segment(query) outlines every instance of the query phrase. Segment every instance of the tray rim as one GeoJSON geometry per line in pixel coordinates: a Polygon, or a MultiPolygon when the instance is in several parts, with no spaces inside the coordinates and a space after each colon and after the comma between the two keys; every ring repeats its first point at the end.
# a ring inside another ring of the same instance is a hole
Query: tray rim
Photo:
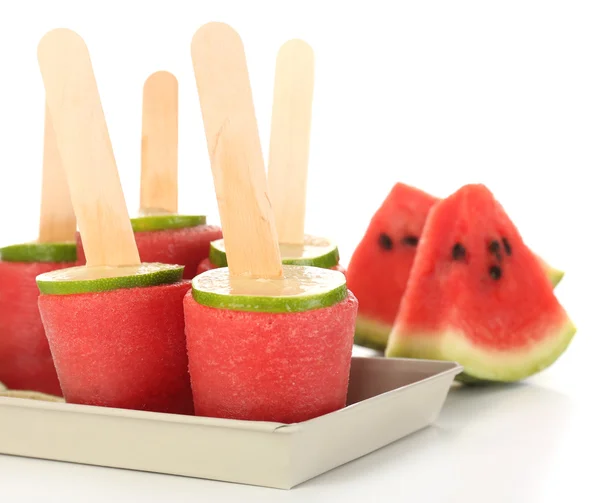
{"type": "Polygon", "coordinates": [[[375,356],[352,356],[352,360],[370,360],[408,362],[412,365],[418,366],[437,365],[441,367],[447,367],[416,381],[387,391],[358,402],[353,403],[343,408],[305,421],[292,423],[284,423],[268,421],[258,421],[215,418],[204,416],[192,416],[159,412],[79,404],[71,404],[63,402],[54,402],[14,397],[0,397],[0,406],[43,410],[61,413],[71,413],[140,420],[192,425],[198,427],[210,427],[240,429],[250,431],[272,433],[292,433],[305,425],[309,425],[331,416],[352,412],[357,409],[367,407],[374,401],[384,400],[399,391],[422,385],[426,382],[443,378],[450,374],[457,375],[464,369],[459,363],[452,361],[424,359],[400,358],[391,358],[375,356]]]}
{"type": "Polygon", "coordinates": [[[0,410],[8,413],[8,424],[14,426],[15,440],[0,434],[0,455],[20,457],[65,463],[185,477],[273,489],[288,490],[373,452],[414,432],[429,426],[435,421],[447,398],[455,377],[464,369],[458,362],[449,361],[352,355],[353,363],[358,361],[359,374],[373,372],[372,377],[385,379],[387,365],[392,373],[407,374],[411,379],[396,381],[399,385],[381,393],[370,395],[382,387],[377,386],[363,395],[360,389],[356,398],[367,397],[338,410],[298,423],[284,423],[226,419],[44,401],[28,398],[0,397],[0,410]],[[36,425],[45,418],[49,421],[37,434],[57,433],[71,437],[72,433],[68,428],[80,424],[84,432],[92,429],[108,442],[92,440],[59,452],[51,442],[33,450],[18,424],[36,425]],[[214,441],[238,454],[242,469],[229,466],[221,460],[216,465],[210,464],[189,445],[213,445],[214,441]],[[108,458],[103,446],[112,444],[123,434],[128,432],[134,437],[122,459],[108,458]],[[150,451],[143,435],[162,433],[173,443],[164,456],[158,456],[155,448],[150,451]],[[414,408],[416,412],[406,421],[390,424],[389,413],[414,408]],[[375,418],[382,426],[382,433],[373,435],[368,422],[363,421],[366,416],[375,418]],[[348,448],[348,442],[357,432],[367,440],[348,448]],[[139,450],[149,457],[138,458],[134,447],[140,442],[144,446],[139,450]],[[331,447],[330,454],[323,458],[320,453],[323,444],[331,447]],[[268,455],[256,466],[258,452],[268,455]],[[432,399],[423,401],[421,392],[432,399]],[[115,438],[115,427],[121,432],[115,438]]]}

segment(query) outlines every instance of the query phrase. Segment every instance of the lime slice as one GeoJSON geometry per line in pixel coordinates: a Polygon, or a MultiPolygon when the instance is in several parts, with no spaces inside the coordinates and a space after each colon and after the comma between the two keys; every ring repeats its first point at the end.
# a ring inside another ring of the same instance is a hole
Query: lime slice
{"type": "MultiPolygon", "coordinates": [[[[310,266],[329,269],[337,265],[339,261],[339,252],[337,246],[329,240],[325,238],[316,237],[307,235],[303,244],[298,244],[280,243],[279,246],[283,264],[292,265],[299,265],[310,266]]],[[[210,243],[209,259],[212,264],[217,267],[227,267],[227,260],[223,238],[210,243]]]]}
{"type": "Polygon", "coordinates": [[[77,259],[77,250],[75,242],[52,243],[38,243],[32,242],[7,246],[0,249],[0,260],[8,262],[43,262],[54,263],[75,262],[77,259]]]}
{"type": "Polygon", "coordinates": [[[53,271],[39,275],[36,279],[39,290],[42,294],[64,295],[97,292],[126,288],[147,287],[175,283],[182,279],[184,266],[156,263],[143,263],[135,266],[81,266],[53,271]]]}
{"type": "Polygon", "coordinates": [[[134,232],[156,231],[161,230],[187,228],[206,224],[206,217],[202,215],[182,215],[156,211],[147,211],[137,217],[132,218],[131,222],[134,232]]]}
{"type": "Polygon", "coordinates": [[[283,265],[283,277],[279,279],[258,279],[247,277],[230,277],[228,267],[209,270],[195,277],[192,282],[192,294],[197,303],[210,307],[230,310],[280,313],[298,312],[327,307],[338,303],[347,297],[347,290],[345,276],[337,271],[309,266],[283,265]]]}

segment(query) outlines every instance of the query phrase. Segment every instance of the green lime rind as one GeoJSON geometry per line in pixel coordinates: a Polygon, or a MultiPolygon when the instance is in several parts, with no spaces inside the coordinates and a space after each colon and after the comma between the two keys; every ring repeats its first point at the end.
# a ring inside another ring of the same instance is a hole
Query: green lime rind
{"type": "MultiPolygon", "coordinates": [[[[218,246],[216,242],[211,242],[209,249],[209,260],[213,266],[220,268],[228,266],[227,259],[225,251],[222,250],[217,247],[218,246]]],[[[221,239],[217,241],[222,241],[221,239]]]]}
{"type": "Polygon", "coordinates": [[[150,215],[131,218],[131,222],[134,232],[141,232],[165,230],[174,229],[178,229],[197,226],[206,224],[206,216],[200,215],[150,215]]]}
{"type": "Polygon", "coordinates": [[[263,296],[231,296],[226,298],[221,295],[195,290],[192,293],[194,299],[200,304],[209,307],[239,311],[282,313],[301,312],[328,307],[336,304],[344,300],[347,296],[347,287],[341,286],[319,297],[289,298],[278,298],[263,296]]]}
{"type": "MultiPolygon", "coordinates": [[[[293,257],[286,257],[282,249],[282,263],[285,265],[290,265],[309,266],[327,269],[333,268],[338,264],[340,259],[339,250],[336,245],[323,246],[324,252],[316,256],[293,257]]],[[[209,259],[212,265],[218,268],[228,266],[227,258],[223,243],[223,238],[215,241],[211,242],[209,252],[209,259]]]]}
{"type": "Polygon", "coordinates": [[[178,265],[154,263],[143,263],[138,266],[110,267],[97,267],[79,266],[46,273],[37,276],[36,281],[41,294],[56,295],[67,295],[102,292],[120,289],[147,287],[176,283],[182,280],[184,267],[178,265]],[[94,273],[100,269],[104,272],[102,277],[94,277],[94,273]]]}
{"type": "MultiPolygon", "coordinates": [[[[228,268],[220,268],[207,271],[195,277],[192,281],[192,295],[196,302],[207,307],[238,311],[278,313],[286,313],[301,312],[329,307],[341,302],[347,298],[348,292],[344,275],[336,271],[308,266],[284,265],[284,278],[287,278],[294,268],[298,272],[307,272],[308,279],[315,270],[326,274],[315,274],[319,279],[315,281],[315,288],[301,294],[287,295],[275,295],[232,293],[221,287],[214,287],[218,282],[229,276],[228,268]]],[[[248,279],[244,281],[262,281],[248,279]]],[[[273,281],[284,281],[282,280],[269,280],[273,281]]]]}
{"type": "Polygon", "coordinates": [[[14,262],[31,263],[36,262],[61,263],[76,262],[77,258],[77,248],[75,242],[64,242],[60,243],[26,243],[6,246],[0,249],[0,260],[7,262],[14,262]]]}

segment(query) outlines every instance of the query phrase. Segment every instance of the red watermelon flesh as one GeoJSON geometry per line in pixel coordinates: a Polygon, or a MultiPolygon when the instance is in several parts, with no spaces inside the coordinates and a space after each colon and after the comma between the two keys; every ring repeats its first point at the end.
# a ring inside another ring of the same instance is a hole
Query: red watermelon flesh
{"type": "Polygon", "coordinates": [[[39,290],[36,283],[36,277],[43,273],[73,266],[73,263],[29,263],[0,261],[0,381],[9,389],[34,391],[61,396],[61,390],[54,364],[38,308],[39,290]]]}
{"type": "Polygon", "coordinates": [[[343,408],[346,404],[352,350],[353,330],[357,309],[357,300],[350,292],[346,299],[330,307],[289,313],[248,312],[214,308],[199,305],[189,292],[184,299],[188,355],[196,415],[243,420],[270,421],[288,423],[304,421],[343,408]]]}
{"type": "Polygon", "coordinates": [[[517,229],[493,195],[484,185],[475,184],[465,186],[433,208],[425,225],[405,293],[386,350],[386,356],[449,360],[456,361],[464,367],[467,378],[495,381],[514,381],[523,379],[551,365],[567,348],[576,330],[567,314],[554,295],[553,286],[537,256],[527,247],[517,229]]]}
{"type": "Polygon", "coordinates": [[[418,189],[401,183],[396,183],[372,218],[367,230],[352,256],[347,269],[347,286],[357,297],[359,305],[355,337],[355,343],[381,350],[385,349],[388,335],[391,330],[398,308],[399,303],[403,295],[425,221],[431,208],[438,199],[418,189]]]}
{"type": "MultiPolygon", "coordinates": [[[[368,228],[352,256],[346,273],[348,287],[355,294],[359,301],[359,313],[357,319],[355,338],[356,344],[384,351],[400,304],[404,294],[421,234],[430,210],[440,199],[409,185],[396,183],[371,220],[368,228]]],[[[563,272],[550,266],[539,257],[538,258],[555,287],[563,277],[563,272]]]]}
{"type": "Polygon", "coordinates": [[[39,306],[65,399],[69,403],[193,415],[193,404],[188,369],[184,326],[183,297],[191,288],[190,280],[176,283],[142,288],[126,288],[103,292],[67,295],[39,295],[39,306]]]}
{"type": "Polygon", "coordinates": [[[208,257],[204,259],[203,259],[198,266],[197,270],[197,274],[200,274],[209,270],[216,268],[212,263],[208,257]]]}
{"type": "MultiPolygon", "coordinates": [[[[185,266],[183,275],[183,279],[191,279],[195,276],[200,262],[208,257],[210,242],[222,238],[222,232],[220,227],[212,225],[202,225],[192,227],[152,231],[136,232],[135,237],[140,256],[141,262],[154,263],[176,264],[185,266]]],[[[85,264],[85,257],[80,235],[77,233],[77,240],[78,256],[81,264],[85,264]]]]}

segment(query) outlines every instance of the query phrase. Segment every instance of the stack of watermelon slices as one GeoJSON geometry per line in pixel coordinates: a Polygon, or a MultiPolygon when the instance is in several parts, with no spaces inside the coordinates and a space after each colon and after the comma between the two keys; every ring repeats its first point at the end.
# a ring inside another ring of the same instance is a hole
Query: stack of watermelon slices
{"type": "Polygon", "coordinates": [[[549,366],[565,351],[575,332],[575,327],[554,295],[553,289],[562,280],[563,272],[552,267],[527,247],[515,226],[488,188],[479,184],[466,185],[446,199],[439,199],[416,188],[398,183],[393,188],[375,215],[350,261],[347,272],[347,285],[359,300],[359,314],[356,325],[355,344],[386,352],[386,356],[459,361],[466,371],[459,378],[468,382],[521,380],[549,366]]]}

